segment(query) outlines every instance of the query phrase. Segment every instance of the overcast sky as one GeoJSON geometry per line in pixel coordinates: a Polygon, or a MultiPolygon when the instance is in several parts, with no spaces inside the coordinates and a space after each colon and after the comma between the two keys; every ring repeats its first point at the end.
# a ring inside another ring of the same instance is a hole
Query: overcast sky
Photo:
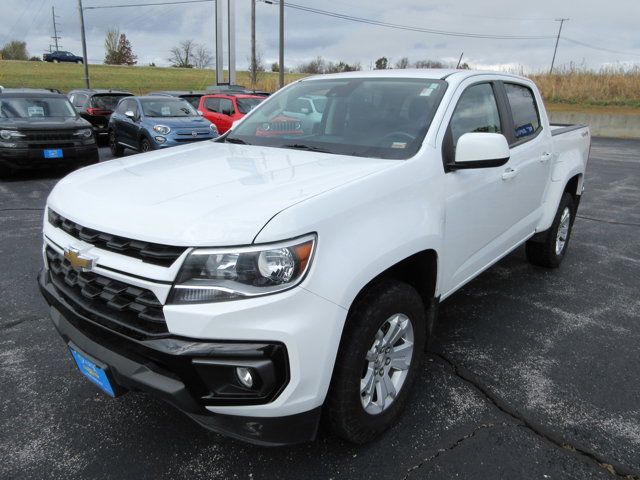
{"type": "MultiPolygon", "coordinates": [[[[426,0],[398,0],[383,2],[348,0],[319,1],[295,0],[295,4],[396,24],[448,31],[497,35],[554,36],[559,28],[555,18],[570,17],[563,30],[564,37],[610,51],[599,50],[561,39],[556,63],[562,66],[574,62],[594,69],[609,64],[640,65],[640,0],[582,0],[575,2],[552,0],[529,2],[498,0],[457,0],[453,2],[426,0]]],[[[431,59],[455,62],[463,51],[465,61],[475,67],[521,66],[527,71],[548,70],[556,38],[537,40],[505,40],[462,38],[398,30],[339,19],[286,8],[285,64],[290,67],[320,55],[331,61],[360,62],[365,70],[380,56],[387,56],[393,63],[405,55],[412,60],[431,59]]],[[[104,37],[107,28],[118,27],[130,39],[139,64],[167,65],[170,48],[186,38],[213,47],[214,38],[213,3],[92,10],[85,11],[89,63],[101,63],[104,57],[104,37]]],[[[61,46],[81,56],[77,0],[0,0],[0,45],[11,39],[25,40],[30,54],[40,55],[50,47],[52,31],[51,6],[55,5],[62,37],[61,46]]],[[[278,58],[278,6],[257,2],[257,43],[267,65],[278,58]]],[[[236,0],[237,50],[238,69],[247,66],[250,47],[250,0],[236,0]]],[[[83,0],[86,6],[170,1],[166,0],[83,0]]]]}

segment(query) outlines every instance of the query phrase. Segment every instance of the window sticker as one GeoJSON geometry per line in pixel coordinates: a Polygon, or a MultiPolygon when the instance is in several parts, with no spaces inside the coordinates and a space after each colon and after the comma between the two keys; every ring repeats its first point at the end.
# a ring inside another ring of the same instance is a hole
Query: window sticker
{"type": "Polygon", "coordinates": [[[391,148],[396,149],[402,149],[406,148],[407,144],[406,142],[393,142],[391,146],[391,148]]]}
{"type": "Polygon", "coordinates": [[[516,138],[520,138],[525,137],[531,135],[535,133],[535,129],[531,123],[515,128],[515,134],[516,138]]]}
{"type": "Polygon", "coordinates": [[[171,107],[166,106],[162,106],[164,107],[161,107],[161,114],[164,116],[170,116],[171,114],[171,107]]]}
{"type": "Polygon", "coordinates": [[[28,116],[31,117],[44,117],[44,108],[40,106],[28,106],[28,116]]]}

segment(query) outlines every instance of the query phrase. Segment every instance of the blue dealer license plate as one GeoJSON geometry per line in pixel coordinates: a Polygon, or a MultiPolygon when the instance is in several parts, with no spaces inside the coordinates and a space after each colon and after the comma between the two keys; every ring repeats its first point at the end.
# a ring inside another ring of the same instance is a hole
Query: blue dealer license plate
{"type": "Polygon", "coordinates": [[[80,372],[101,389],[110,396],[115,397],[115,393],[107,375],[106,369],[97,365],[93,361],[88,359],[85,355],[79,352],[72,347],[68,347],[73,357],[80,372]]]}
{"type": "Polygon", "coordinates": [[[43,150],[43,155],[45,159],[54,159],[63,158],[63,150],[61,149],[47,149],[43,150]]]}

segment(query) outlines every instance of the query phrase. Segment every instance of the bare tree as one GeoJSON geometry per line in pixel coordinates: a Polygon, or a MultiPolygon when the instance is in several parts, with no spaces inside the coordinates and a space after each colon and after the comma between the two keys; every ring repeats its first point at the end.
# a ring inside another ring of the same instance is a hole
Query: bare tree
{"type": "Polygon", "coordinates": [[[210,50],[203,45],[197,44],[195,47],[195,52],[193,55],[193,65],[197,68],[203,69],[208,67],[212,65],[213,60],[213,56],[210,50]]]}
{"type": "Polygon", "coordinates": [[[420,60],[415,62],[415,68],[421,69],[426,68],[444,68],[444,64],[443,63],[439,61],[429,60],[420,60]]]}
{"type": "Polygon", "coordinates": [[[249,72],[251,85],[255,88],[262,75],[265,70],[265,66],[263,60],[262,52],[258,49],[255,49],[255,55],[251,58],[249,58],[249,72]]]}
{"type": "Polygon", "coordinates": [[[197,44],[192,40],[183,40],[178,46],[174,47],[170,50],[170,56],[169,60],[173,67],[182,68],[193,68],[195,59],[194,58],[195,51],[197,48],[197,44]]]}
{"type": "Polygon", "coordinates": [[[5,44],[0,51],[0,59],[11,60],[28,60],[28,54],[26,46],[26,42],[22,41],[14,40],[5,44]]]}
{"type": "Polygon", "coordinates": [[[404,69],[409,68],[410,64],[408,57],[402,57],[397,63],[396,61],[395,68],[398,69],[404,69]]]}

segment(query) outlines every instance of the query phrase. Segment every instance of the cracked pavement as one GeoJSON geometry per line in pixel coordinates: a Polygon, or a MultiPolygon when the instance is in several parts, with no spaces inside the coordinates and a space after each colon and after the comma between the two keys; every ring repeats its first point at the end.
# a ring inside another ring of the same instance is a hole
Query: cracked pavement
{"type": "Polygon", "coordinates": [[[205,431],[167,405],[137,392],[113,400],[104,396],[80,376],[50,322],[34,281],[40,265],[42,208],[57,174],[25,177],[0,183],[0,284],[4,299],[0,305],[0,478],[172,478],[439,479],[583,479],[640,478],[640,298],[640,141],[594,139],[584,196],[565,262],[557,272],[528,265],[521,247],[443,303],[433,339],[411,401],[400,422],[376,441],[364,446],[351,446],[323,431],[315,443],[271,450],[248,445],[205,431]]]}

